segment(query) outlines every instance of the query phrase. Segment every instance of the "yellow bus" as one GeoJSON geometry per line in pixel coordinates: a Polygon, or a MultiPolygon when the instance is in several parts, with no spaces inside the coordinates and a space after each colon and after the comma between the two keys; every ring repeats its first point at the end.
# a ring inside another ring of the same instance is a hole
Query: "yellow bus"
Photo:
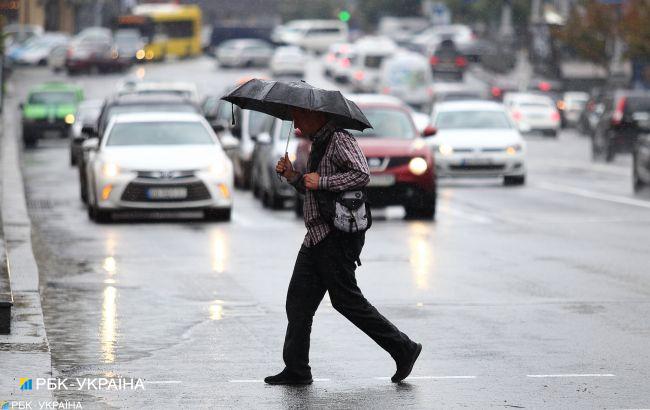
{"type": "Polygon", "coordinates": [[[145,42],[144,56],[137,56],[141,60],[161,60],[168,56],[185,57],[199,55],[202,51],[201,43],[202,21],[201,9],[195,5],[161,4],[143,4],[133,8],[131,15],[119,16],[118,21],[118,29],[138,29],[145,42]]]}

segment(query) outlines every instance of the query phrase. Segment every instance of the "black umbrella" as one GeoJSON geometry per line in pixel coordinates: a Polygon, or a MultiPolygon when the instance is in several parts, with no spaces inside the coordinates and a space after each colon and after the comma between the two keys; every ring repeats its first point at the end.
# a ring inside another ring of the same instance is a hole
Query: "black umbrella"
{"type": "Polygon", "coordinates": [[[300,108],[327,113],[338,127],[362,131],[367,128],[372,128],[366,117],[355,103],[347,99],[338,91],[334,91],[317,88],[303,81],[297,81],[285,82],[269,80],[253,79],[239,86],[222,98],[244,109],[259,111],[284,120],[292,120],[291,113],[291,108],[300,108]]]}

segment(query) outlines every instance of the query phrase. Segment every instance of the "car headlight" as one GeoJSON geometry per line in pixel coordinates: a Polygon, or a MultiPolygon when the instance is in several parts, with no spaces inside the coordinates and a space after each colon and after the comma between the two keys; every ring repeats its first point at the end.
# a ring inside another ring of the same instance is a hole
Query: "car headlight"
{"type": "Polygon", "coordinates": [[[102,172],[103,176],[110,178],[114,178],[120,174],[120,170],[117,164],[108,162],[109,163],[104,163],[102,167],[102,172]]]}
{"type": "Polygon", "coordinates": [[[143,60],[145,58],[146,54],[145,50],[141,49],[136,52],[136,59],[141,60],[143,60]]]}
{"type": "Polygon", "coordinates": [[[410,160],[409,165],[409,171],[415,175],[420,175],[424,174],[427,170],[428,166],[426,160],[420,157],[415,157],[410,160]]]}
{"type": "Polygon", "coordinates": [[[522,150],[522,145],[520,144],[513,144],[515,145],[508,146],[506,149],[506,153],[510,155],[514,155],[522,150]]]}
{"type": "Polygon", "coordinates": [[[453,152],[454,151],[452,146],[444,144],[443,144],[438,147],[438,152],[444,156],[446,156],[451,155],[453,152]]]}
{"type": "Polygon", "coordinates": [[[218,178],[224,177],[226,174],[226,167],[225,163],[221,162],[222,163],[218,163],[212,164],[207,168],[207,172],[211,175],[218,178]]]}
{"type": "Polygon", "coordinates": [[[75,116],[72,114],[67,114],[64,118],[65,123],[69,125],[73,124],[75,120],[75,116]]]}

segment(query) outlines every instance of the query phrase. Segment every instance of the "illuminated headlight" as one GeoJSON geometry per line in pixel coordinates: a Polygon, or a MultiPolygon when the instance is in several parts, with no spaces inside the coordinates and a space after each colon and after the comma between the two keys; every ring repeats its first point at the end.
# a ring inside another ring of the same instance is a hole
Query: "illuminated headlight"
{"type": "Polygon", "coordinates": [[[136,52],[136,59],[141,60],[145,58],[146,54],[145,50],[141,49],[136,52]]]}
{"type": "Polygon", "coordinates": [[[439,153],[445,156],[451,155],[453,152],[453,147],[450,146],[450,145],[442,144],[444,145],[440,145],[438,148],[439,153]]]}
{"type": "Polygon", "coordinates": [[[411,159],[409,163],[409,171],[415,175],[420,175],[424,174],[427,170],[428,166],[426,160],[420,157],[416,157],[412,159],[411,159]]]}
{"type": "Polygon", "coordinates": [[[72,114],[67,114],[64,118],[65,123],[69,125],[73,124],[75,120],[75,116],[72,114]]]}
{"type": "Polygon", "coordinates": [[[506,153],[510,155],[514,155],[522,150],[522,148],[521,144],[513,144],[515,145],[508,146],[506,149],[506,153]]]}
{"type": "Polygon", "coordinates": [[[110,178],[112,178],[116,177],[120,174],[120,170],[118,166],[114,163],[107,163],[103,164],[102,168],[102,172],[103,176],[110,178]]]}

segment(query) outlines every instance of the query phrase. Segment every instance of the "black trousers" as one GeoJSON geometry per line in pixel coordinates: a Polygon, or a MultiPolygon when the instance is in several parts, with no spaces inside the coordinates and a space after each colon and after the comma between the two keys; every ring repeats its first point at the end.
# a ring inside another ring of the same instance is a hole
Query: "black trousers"
{"type": "Polygon", "coordinates": [[[300,376],[311,376],[309,361],[310,336],[313,317],[326,291],[329,293],[332,306],[385,350],[397,361],[414,351],[415,344],[366,300],[358,286],[355,277],[356,262],[363,246],[363,236],[357,237],[335,232],[313,247],[302,246],[299,252],[287,293],[286,308],[288,322],[283,351],[283,358],[287,369],[300,376]]]}

